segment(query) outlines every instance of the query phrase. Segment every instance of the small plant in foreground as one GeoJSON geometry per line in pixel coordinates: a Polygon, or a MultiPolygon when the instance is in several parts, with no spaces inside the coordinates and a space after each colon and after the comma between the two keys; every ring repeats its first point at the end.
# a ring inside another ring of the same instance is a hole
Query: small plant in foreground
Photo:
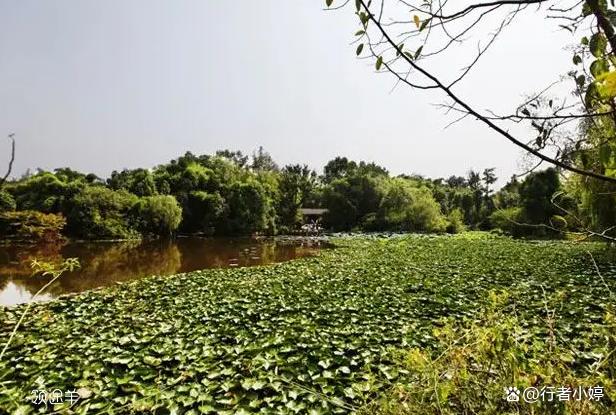
{"type": "MultiPolygon", "coordinates": [[[[32,301],[41,294],[59,278],[63,273],[79,268],[80,264],[77,258],[69,258],[64,260],[61,264],[55,264],[34,260],[30,263],[33,270],[33,275],[52,276],[51,280],[38,291],[35,294],[32,298],[32,301]]],[[[0,353],[0,362],[13,339],[29,310],[33,302],[30,302],[25,309],[0,353]]]]}
{"type": "Polygon", "coordinates": [[[560,343],[554,327],[554,312],[549,310],[546,303],[546,337],[540,338],[531,335],[520,323],[514,313],[505,312],[506,295],[491,292],[491,301],[480,320],[461,326],[453,321],[434,331],[439,344],[435,353],[417,347],[400,354],[400,363],[406,376],[398,382],[386,396],[362,408],[360,415],[380,415],[477,414],[491,415],[512,414],[555,414],[588,415],[613,414],[616,407],[616,319],[612,313],[607,313],[602,324],[595,327],[601,334],[602,344],[593,344],[593,363],[585,363],[581,353],[560,343]],[[519,393],[527,388],[535,388],[540,391],[542,387],[557,388],[599,387],[603,396],[593,399],[589,396],[579,399],[560,400],[556,395],[544,395],[532,403],[526,402],[519,393]],[[507,390],[516,392],[518,399],[507,400],[507,390]]]}

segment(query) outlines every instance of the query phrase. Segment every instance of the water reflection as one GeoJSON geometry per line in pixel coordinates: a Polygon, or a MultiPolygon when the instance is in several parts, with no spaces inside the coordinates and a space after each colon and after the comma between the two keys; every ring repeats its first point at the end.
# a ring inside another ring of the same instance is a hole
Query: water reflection
{"type": "Polygon", "coordinates": [[[151,275],[166,275],[208,268],[261,265],[285,261],[304,256],[313,255],[321,246],[321,242],[317,240],[280,241],[243,238],[180,238],[173,241],[145,241],[81,243],[72,243],[64,245],[29,246],[0,246],[0,305],[11,305],[31,301],[32,297],[49,279],[44,277],[31,277],[30,260],[35,259],[59,263],[63,258],[78,257],[82,266],[80,270],[65,274],[48,289],[45,294],[36,300],[48,300],[62,294],[78,292],[151,275]]]}

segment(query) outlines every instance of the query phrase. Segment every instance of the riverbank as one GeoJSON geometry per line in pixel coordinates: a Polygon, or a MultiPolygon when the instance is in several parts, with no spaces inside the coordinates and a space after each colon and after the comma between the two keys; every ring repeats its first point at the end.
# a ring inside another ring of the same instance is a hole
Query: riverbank
{"type": "MultiPolygon", "coordinates": [[[[349,413],[386,390],[400,375],[392,357],[393,348],[434,345],[433,330],[443,317],[461,318],[474,316],[490,290],[506,289],[527,327],[539,326],[544,300],[541,287],[550,295],[563,291],[558,326],[580,350],[588,345],[582,335],[592,336],[592,325],[600,321],[608,302],[605,287],[600,284],[586,250],[592,251],[607,282],[613,286],[616,270],[604,261],[603,245],[560,242],[529,243],[477,233],[457,236],[414,236],[333,239],[338,249],[320,251],[319,255],[268,266],[206,270],[164,277],[153,277],[34,306],[0,366],[3,388],[0,392],[0,407],[13,414],[20,404],[35,408],[29,401],[33,389],[87,390],[91,395],[74,407],[76,413],[107,411],[112,413],[149,412],[161,407],[180,413],[255,413],[262,410],[278,413],[349,413]]],[[[24,306],[0,310],[0,342],[4,343],[24,306]]]]}

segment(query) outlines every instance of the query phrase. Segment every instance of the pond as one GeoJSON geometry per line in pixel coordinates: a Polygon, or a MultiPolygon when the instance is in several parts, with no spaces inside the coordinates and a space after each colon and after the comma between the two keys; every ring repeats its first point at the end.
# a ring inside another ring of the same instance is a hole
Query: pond
{"type": "Polygon", "coordinates": [[[0,246],[0,305],[11,305],[30,302],[35,293],[48,282],[50,278],[39,276],[31,276],[30,262],[34,259],[50,262],[58,262],[65,258],[78,257],[81,264],[81,269],[64,275],[35,300],[49,300],[63,294],[80,292],[152,275],[168,275],[208,268],[235,267],[262,265],[286,261],[297,258],[314,255],[327,244],[321,239],[315,238],[281,239],[263,238],[194,238],[190,237],[166,241],[83,242],[68,243],[63,245],[21,246],[12,245],[0,246]]]}

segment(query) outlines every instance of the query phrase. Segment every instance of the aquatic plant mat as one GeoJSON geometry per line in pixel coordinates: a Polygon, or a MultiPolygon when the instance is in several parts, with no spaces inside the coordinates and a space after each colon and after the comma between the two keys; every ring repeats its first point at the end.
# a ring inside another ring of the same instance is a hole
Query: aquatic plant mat
{"type": "MultiPolygon", "coordinates": [[[[563,290],[556,320],[557,329],[577,348],[592,356],[592,325],[601,321],[609,299],[605,283],[614,288],[616,271],[606,257],[604,245],[561,242],[524,242],[477,233],[454,236],[357,237],[336,239],[337,249],[323,251],[317,256],[271,266],[200,271],[168,277],[154,277],[34,306],[0,365],[0,407],[7,413],[32,413],[58,411],[62,413],[207,413],[236,414],[257,413],[294,414],[349,413],[384,392],[400,375],[392,357],[394,349],[416,346],[431,348],[435,343],[432,333],[443,317],[473,317],[492,289],[506,289],[523,324],[541,336],[546,327],[541,321],[544,305],[543,288],[548,296],[563,290]],[[82,397],[69,410],[70,402],[44,406],[32,403],[32,390],[79,390],[82,397]],[[605,281],[599,278],[587,251],[593,253],[605,281]]],[[[4,344],[24,306],[0,310],[0,341],[4,344]]]]}

